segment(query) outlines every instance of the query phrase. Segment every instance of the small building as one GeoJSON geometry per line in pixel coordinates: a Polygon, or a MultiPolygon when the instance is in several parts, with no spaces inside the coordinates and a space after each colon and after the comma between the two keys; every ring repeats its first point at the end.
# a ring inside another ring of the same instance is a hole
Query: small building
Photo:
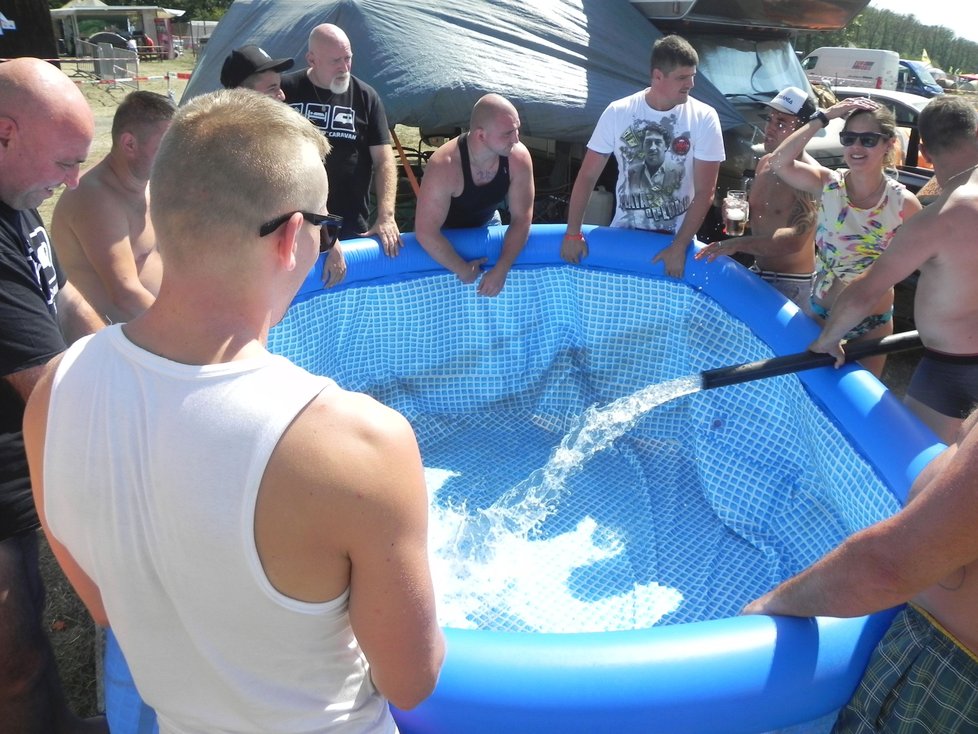
{"type": "Polygon", "coordinates": [[[77,55],[77,40],[85,40],[96,32],[113,32],[125,37],[144,35],[150,39],[162,58],[173,58],[177,53],[178,45],[174,43],[174,34],[170,21],[183,15],[185,11],[154,6],[110,6],[100,0],[71,0],[62,7],[50,10],[56,37],[64,42],[64,48],[68,55],[77,55]]]}

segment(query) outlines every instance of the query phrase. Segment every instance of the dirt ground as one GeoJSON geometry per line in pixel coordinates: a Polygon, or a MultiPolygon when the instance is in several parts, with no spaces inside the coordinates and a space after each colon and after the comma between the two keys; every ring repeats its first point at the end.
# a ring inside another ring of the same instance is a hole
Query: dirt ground
{"type": "MultiPolygon", "coordinates": [[[[90,716],[101,711],[96,652],[98,644],[94,626],[87,612],[61,573],[46,544],[42,544],[42,571],[47,587],[48,604],[45,621],[53,646],[70,705],[79,715],[90,716]]],[[[88,77],[79,75],[75,77],[90,103],[96,118],[96,137],[88,161],[89,165],[96,163],[108,152],[111,142],[109,131],[116,106],[133,86],[97,84],[88,77]]],[[[187,81],[178,78],[160,79],[163,74],[187,72],[193,69],[194,57],[188,55],[173,61],[143,62],[139,73],[152,79],[139,82],[139,88],[172,95],[178,103],[187,81]]],[[[883,381],[892,390],[902,395],[918,358],[917,352],[892,354],[888,359],[883,381]]],[[[913,328],[909,316],[912,312],[912,290],[902,286],[898,291],[896,329],[902,331],[913,328]]],[[[398,126],[397,132],[405,147],[418,145],[416,131],[398,126]]],[[[41,213],[48,224],[56,200],[55,196],[41,207],[41,213]]],[[[66,65],[64,70],[71,75],[74,69],[66,65]]]]}

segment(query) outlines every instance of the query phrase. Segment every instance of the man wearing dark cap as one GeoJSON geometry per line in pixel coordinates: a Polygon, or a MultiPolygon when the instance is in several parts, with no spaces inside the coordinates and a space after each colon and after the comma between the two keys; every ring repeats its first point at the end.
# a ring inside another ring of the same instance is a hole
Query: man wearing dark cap
{"type": "MultiPolygon", "coordinates": [[[[291,59],[274,59],[265,51],[257,45],[247,45],[233,50],[222,66],[220,81],[225,88],[247,88],[285,103],[286,98],[281,86],[281,72],[291,69],[295,62],[291,59]]],[[[341,245],[338,240],[327,256],[322,275],[325,286],[330,289],[342,282],[345,277],[347,268],[341,245]]]]}
{"type": "Polygon", "coordinates": [[[233,50],[224,62],[220,77],[221,84],[226,88],[245,87],[284,102],[285,96],[281,88],[281,73],[292,68],[294,64],[293,59],[274,59],[258,45],[247,45],[233,50]]]}
{"type": "MultiPolygon", "coordinates": [[[[770,155],[780,143],[818,112],[816,101],[799,87],[788,87],[778,93],[767,105],[771,111],[765,116],[764,141],[765,155],[759,159],[748,199],[750,234],[711,243],[697,254],[696,258],[711,261],[721,254],[731,256],[738,252],[755,256],[751,269],[811,316],[809,296],[814,275],[814,237],[817,215],[817,204],[811,195],[793,188],[776,177],[770,166],[770,155]]],[[[815,160],[803,152],[803,159],[815,166],[815,160]]]]}

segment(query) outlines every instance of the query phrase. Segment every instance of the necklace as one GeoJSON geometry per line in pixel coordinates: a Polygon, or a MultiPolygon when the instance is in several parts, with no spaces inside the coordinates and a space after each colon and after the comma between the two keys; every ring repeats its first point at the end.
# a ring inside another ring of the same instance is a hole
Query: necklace
{"type": "Polygon", "coordinates": [[[951,176],[946,180],[941,188],[943,189],[947,187],[947,184],[956,179],[972,172],[978,167],[978,163],[951,176]]]}
{"type": "Polygon", "coordinates": [[[323,100],[320,94],[320,90],[318,86],[310,80],[310,85],[312,86],[315,95],[320,104],[324,104],[323,100]]]}
{"type": "MultiPolygon", "coordinates": [[[[886,178],[884,174],[874,190],[868,194],[857,198],[852,197],[849,193],[849,188],[847,185],[847,198],[850,204],[859,208],[866,208],[859,206],[859,202],[868,202],[870,206],[875,203],[877,198],[886,184],[886,178]]],[[[851,180],[847,173],[847,178],[850,182],[851,180]]]]}

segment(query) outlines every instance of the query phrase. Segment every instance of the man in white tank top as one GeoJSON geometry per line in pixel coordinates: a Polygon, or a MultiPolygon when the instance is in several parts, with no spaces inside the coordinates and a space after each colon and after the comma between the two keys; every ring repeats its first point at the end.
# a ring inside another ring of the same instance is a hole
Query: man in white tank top
{"type": "Polygon", "coordinates": [[[112,626],[144,700],[156,709],[162,733],[396,732],[388,707],[412,708],[433,691],[445,646],[436,619],[427,554],[427,499],[417,442],[405,418],[364,395],[349,392],[266,351],[267,330],[281,318],[308,272],[333,242],[339,227],[326,218],[327,181],[322,162],[329,145],[310,123],[276,101],[240,89],[198,97],[179,111],[161,144],[151,180],[151,214],[165,268],[158,298],[144,314],[73,347],[39,385],[27,411],[25,432],[38,510],[55,554],[97,622],[112,626]]]}

